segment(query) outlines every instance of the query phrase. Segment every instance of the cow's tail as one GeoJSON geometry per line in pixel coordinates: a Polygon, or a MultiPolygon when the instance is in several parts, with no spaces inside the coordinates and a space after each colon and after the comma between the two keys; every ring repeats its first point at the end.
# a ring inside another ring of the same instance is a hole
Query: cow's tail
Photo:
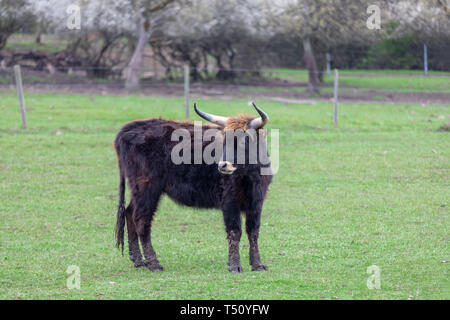
{"type": "Polygon", "coordinates": [[[124,244],[124,230],[126,213],[125,210],[125,178],[120,161],[119,159],[119,171],[120,175],[119,190],[119,200],[118,207],[116,225],[115,230],[116,246],[121,248],[123,256],[124,244]]]}

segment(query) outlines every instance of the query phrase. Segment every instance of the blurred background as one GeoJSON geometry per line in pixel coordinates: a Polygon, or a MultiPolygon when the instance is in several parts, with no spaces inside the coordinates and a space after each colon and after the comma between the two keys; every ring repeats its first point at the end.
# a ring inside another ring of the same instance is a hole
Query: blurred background
{"type": "Polygon", "coordinates": [[[333,69],[340,69],[340,96],[344,99],[360,100],[429,101],[428,93],[434,93],[431,98],[447,102],[450,86],[450,13],[448,0],[377,1],[347,0],[80,0],[0,0],[0,86],[14,86],[13,65],[21,64],[24,85],[30,89],[41,90],[91,91],[109,93],[109,89],[147,90],[147,94],[174,95],[183,94],[184,66],[188,66],[191,93],[209,96],[228,94],[246,94],[304,98],[313,95],[332,97],[333,69]]]}

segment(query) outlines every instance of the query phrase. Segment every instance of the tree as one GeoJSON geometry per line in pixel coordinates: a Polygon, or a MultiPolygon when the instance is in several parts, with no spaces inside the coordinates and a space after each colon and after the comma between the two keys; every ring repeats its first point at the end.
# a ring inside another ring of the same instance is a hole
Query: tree
{"type": "Polygon", "coordinates": [[[412,0],[410,1],[401,1],[392,6],[391,15],[392,22],[394,20],[392,31],[388,37],[392,39],[403,39],[409,37],[413,38],[419,50],[414,54],[421,58],[421,49],[425,43],[429,49],[429,60],[434,69],[439,70],[447,70],[450,63],[450,57],[448,53],[450,50],[450,0],[412,0]]]}
{"type": "Polygon", "coordinates": [[[139,85],[138,71],[141,66],[144,50],[154,29],[153,23],[156,23],[157,15],[161,13],[170,3],[174,2],[174,0],[162,0],[158,1],[146,0],[132,0],[131,2],[134,10],[137,14],[134,21],[136,21],[137,27],[137,43],[133,54],[128,64],[125,72],[126,76],[125,87],[131,90],[136,90],[139,85]]]}
{"type": "Polygon", "coordinates": [[[303,43],[303,56],[308,73],[308,90],[311,92],[319,92],[319,86],[321,69],[316,59],[317,53],[314,48],[325,48],[345,43],[352,43],[366,39],[371,35],[366,25],[366,21],[368,17],[367,10],[367,1],[361,0],[287,0],[283,1],[277,1],[277,5],[270,4],[266,2],[265,8],[272,28],[277,32],[283,34],[288,34],[303,43]]]}
{"type": "Polygon", "coordinates": [[[131,22],[135,18],[135,14],[131,5],[130,0],[99,0],[83,1],[63,0],[42,0],[32,2],[34,14],[47,22],[47,30],[52,30],[60,37],[68,40],[68,45],[67,50],[73,54],[81,57],[89,68],[88,73],[93,76],[100,77],[104,77],[112,72],[112,67],[119,67],[126,60],[128,60],[129,55],[126,51],[130,47],[127,40],[135,33],[135,25],[131,22]],[[72,29],[68,27],[68,21],[70,18],[70,10],[67,10],[73,5],[78,5],[80,9],[80,28],[72,29]]]}
{"type": "Polygon", "coordinates": [[[393,6],[392,18],[398,22],[398,27],[394,36],[401,36],[401,35],[413,33],[424,40],[431,38],[450,37],[450,1],[446,0],[432,0],[428,1],[420,0],[413,0],[411,1],[402,1],[393,6]]]}
{"type": "Polygon", "coordinates": [[[198,0],[176,11],[172,20],[167,20],[155,37],[155,39],[151,39],[152,47],[161,61],[169,71],[174,66],[180,66],[186,63],[190,65],[191,76],[194,81],[209,76],[210,59],[216,64],[216,77],[221,80],[232,80],[236,75],[233,69],[238,68],[252,69],[258,67],[260,47],[265,33],[257,30],[257,9],[254,5],[260,1],[250,0],[198,0]]]}
{"type": "Polygon", "coordinates": [[[15,32],[19,31],[25,24],[31,21],[33,17],[30,11],[30,8],[27,0],[0,0],[0,49],[3,49],[5,46],[9,37],[15,32]]]}

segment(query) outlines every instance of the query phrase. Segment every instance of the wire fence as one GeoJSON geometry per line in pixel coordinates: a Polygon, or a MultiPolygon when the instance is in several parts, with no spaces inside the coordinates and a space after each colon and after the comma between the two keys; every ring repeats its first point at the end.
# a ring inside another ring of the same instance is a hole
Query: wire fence
{"type": "MultiPolygon", "coordinates": [[[[336,100],[336,72],[320,72],[320,83],[315,87],[311,88],[310,76],[316,74],[303,69],[265,68],[258,69],[246,68],[222,69],[218,68],[198,69],[181,66],[176,66],[162,76],[153,68],[142,68],[137,71],[140,78],[138,95],[155,96],[185,97],[187,106],[189,97],[231,98],[246,97],[253,99],[265,98],[287,103],[317,99],[336,100]],[[192,78],[196,72],[197,82],[192,78]]],[[[339,70],[339,99],[354,101],[440,103],[448,104],[450,100],[450,72],[430,72],[426,75],[421,70],[339,70]]],[[[125,73],[121,70],[113,70],[103,67],[83,66],[51,67],[37,68],[21,66],[21,79],[25,93],[30,92],[58,92],[95,95],[116,94],[128,95],[137,93],[125,89],[125,73]],[[95,77],[93,71],[98,69],[112,71],[105,77],[95,77]]],[[[16,78],[12,67],[0,68],[0,91],[17,89],[16,78]]]]}
{"type": "MultiPolygon", "coordinates": [[[[171,80],[154,79],[150,76],[154,70],[145,68],[138,70],[141,77],[139,89],[141,95],[158,96],[184,97],[185,118],[189,119],[190,99],[199,97],[206,98],[231,99],[247,97],[251,99],[262,99],[276,101],[285,104],[315,104],[317,99],[325,99],[332,102],[334,106],[333,116],[334,126],[338,128],[338,100],[345,101],[399,102],[448,104],[450,100],[450,73],[440,73],[425,75],[415,71],[389,71],[381,71],[373,72],[345,70],[341,71],[335,69],[332,74],[322,73],[322,84],[312,86],[309,79],[313,73],[306,70],[284,69],[211,69],[206,70],[190,69],[186,64],[181,71],[174,67],[171,80]],[[202,73],[208,77],[196,82],[191,82],[193,71],[202,73]],[[228,74],[229,79],[219,81],[215,78],[220,72],[228,74]],[[147,73],[148,78],[142,77],[147,73]]],[[[92,95],[119,94],[137,94],[126,89],[124,77],[114,79],[89,77],[89,71],[96,69],[92,67],[84,67],[50,68],[38,70],[31,68],[22,68],[17,65],[12,68],[0,68],[0,96],[3,89],[17,90],[22,118],[22,127],[27,128],[24,96],[27,91],[59,91],[92,95]]]]}
{"type": "MultiPolygon", "coordinates": [[[[333,76],[333,72],[322,71],[314,72],[303,69],[269,68],[252,69],[240,68],[227,69],[213,68],[204,69],[194,68],[189,68],[191,82],[197,83],[232,85],[240,85],[263,84],[264,80],[287,80],[291,85],[294,81],[299,84],[308,82],[309,74],[318,74],[325,80],[333,76]],[[220,79],[220,73],[224,74],[225,79],[220,79]],[[197,79],[192,79],[195,72],[197,79]]],[[[83,66],[76,66],[56,67],[50,66],[42,68],[29,67],[22,65],[23,80],[25,85],[44,84],[53,85],[86,84],[110,85],[117,86],[123,85],[125,81],[124,70],[105,67],[83,66]],[[96,71],[104,76],[96,76],[96,71]]],[[[340,70],[340,77],[345,78],[415,78],[418,82],[430,78],[442,78],[450,81],[450,72],[429,71],[426,75],[420,70],[353,70],[340,70]]],[[[184,66],[175,66],[161,76],[161,71],[157,72],[154,68],[139,68],[138,73],[142,85],[157,84],[174,84],[183,82],[184,76],[184,66]]],[[[0,86],[15,85],[13,67],[2,67],[0,71],[0,86]]]]}

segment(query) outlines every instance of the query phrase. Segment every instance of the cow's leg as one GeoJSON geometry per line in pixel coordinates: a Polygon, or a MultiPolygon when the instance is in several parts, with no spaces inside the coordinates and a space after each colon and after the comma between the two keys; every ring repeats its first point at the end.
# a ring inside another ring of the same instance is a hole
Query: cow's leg
{"type": "Polygon", "coordinates": [[[267,270],[267,268],[261,261],[258,246],[258,240],[260,224],[261,213],[260,209],[255,211],[246,211],[246,231],[248,236],[250,248],[249,249],[249,258],[252,271],[258,271],[267,270]]]}
{"type": "Polygon", "coordinates": [[[138,236],[136,232],[136,228],[135,223],[133,219],[133,207],[132,200],[126,210],[126,218],[128,238],[129,255],[130,259],[134,264],[135,267],[139,267],[144,266],[144,262],[142,256],[139,246],[138,236]]]}
{"type": "Polygon", "coordinates": [[[239,247],[240,240],[242,232],[241,229],[241,221],[240,212],[239,208],[232,204],[223,207],[223,211],[225,226],[229,248],[228,266],[228,270],[233,273],[237,273],[242,272],[242,267],[240,262],[239,247]]]}
{"type": "Polygon", "coordinates": [[[151,242],[151,223],[161,195],[161,189],[154,187],[148,187],[148,188],[139,192],[139,196],[135,197],[134,219],[136,227],[136,231],[140,239],[145,258],[144,263],[147,268],[153,271],[162,271],[163,269],[157,258],[151,242]]]}

